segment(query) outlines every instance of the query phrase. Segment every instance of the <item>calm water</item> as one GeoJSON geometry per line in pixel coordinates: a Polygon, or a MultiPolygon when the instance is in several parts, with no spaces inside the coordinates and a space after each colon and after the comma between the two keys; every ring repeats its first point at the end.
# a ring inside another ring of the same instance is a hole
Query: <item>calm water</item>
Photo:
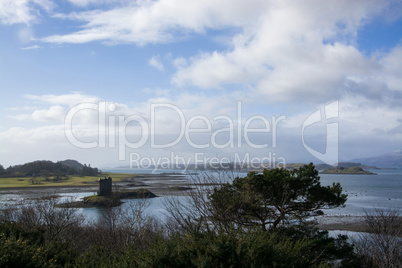
{"type": "Polygon", "coordinates": [[[373,207],[388,208],[390,207],[402,209],[402,169],[394,170],[389,169],[387,170],[370,170],[371,172],[379,174],[377,175],[346,175],[324,174],[320,174],[322,185],[329,185],[335,182],[339,182],[343,188],[344,192],[348,194],[348,198],[345,208],[327,210],[326,213],[333,215],[364,215],[364,209],[372,209],[373,207]]]}
{"type": "MultiPolygon", "coordinates": [[[[369,170],[379,175],[346,175],[324,174],[320,174],[322,185],[332,185],[333,182],[339,182],[343,188],[344,192],[348,194],[348,199],[344,208],[330,209],[323,211],[328,215],[364,215],[364,209],[372,209],[373,207],[386,208],[392,207],[402,209],[402,169],[395,170],[387,169],[382,170],[369,170]]],[[[149,204],[147,212],[162,220],[166,218],[167,211],[163,208],[166,197],[158,197],[148,200],[149,204]]],[[[138,202],[135,200],[126,200],[124,206],[132,204],[131,202],[138,202]]],[[[235,173],[234,176],[245,176],[247,173],[235,173]]],[[[173,197],[183,200],[185,200],[185,197],[173,197]]],[[[133,170],[133,173],[138,173],[138,170],[133,170]]],[[[167,171],[170,172],[181,172],[179,171],[167,171]]],[[[117,172],[123,172],[122,169],[117,172]]],[[[83,212],[87,212],[86,208],[83,212]]],[[[191,175],[188,179],[191,180],[191,175]]]]}
{"type": "MultiPolygon", "coordinates": [[[[374,207],[387,208],[391,207],[396,208],[402,208],[402,169],[394,170],[370,170],[379,175],[346,175],[320,174],[322,185],[330,185],[334,182],[339,182],[343,188],[344,192],[348,194],[348,200],[346,203],[346,207],[328,210],[324,212],[329,215],[364,215],[364,209],[370,209],[374,207]]],[[[163,221],[166,218],[167,212],[164,205],[166,198],[176,198],[185,201],[186,197],[157,197],[145,201],[147,205],[146,213],[150,214],[163,221]]],[[[97,208],[82,208],[79,210],[88,220],[96,220],[100,215],[101,209],[97,208]]],[[[14,203],[19,203],[24,200],[24,195],[6,195],[0,196],[0,205],[14,203]]],[[[93,192],[88,192],[84,193],[66,193],[60,194],[60,201],[64,201],[68,199],[80,200],[82,197],[95,194],[93,192]]],[[[136,202],[142,202],[137,200],[122,200],[125,202],[122,206],[123,209],[128,206],[135,205],[136,202]]],[[[109,170],[112,172],[137,173],[141,173],[141,170],[109,170]]],[[[158,171],[156,173],[166,172],[179,174],[180,170],[158,171]]],[[[152,173],[152,170],[142,170],[142,173],[152,173]]],[[[235,176],[245,176],[245,173],[236,173],[235,176]]],[[[187,176],[190,181],[193,177],[187,176]]]]}

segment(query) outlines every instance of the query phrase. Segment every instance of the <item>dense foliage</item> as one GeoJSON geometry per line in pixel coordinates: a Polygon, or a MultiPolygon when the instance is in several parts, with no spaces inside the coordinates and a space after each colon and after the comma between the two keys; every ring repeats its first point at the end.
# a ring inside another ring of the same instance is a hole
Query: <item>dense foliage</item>
{"type": "Polygon", "coordinates": [[[247,233],[234,230],[227,232],[214,232],[206,230],[202,231],[195,226],[193,232],[175,232],[166,237],[161,230],[149,230],[145,240],[138,237],[131,237],[130,244],[125,244],[127,236],[121,236],[124,230],[114,230],[114,235],[111,240],[101,238],[109,235],[108,231],[101,227],[92,228],[83,226],[71,228],[71,238],[66,237],[49,240],[46,236],[45,227],[27,228],[17,223],[1,223],[0,228],[0,267],[7,267],[262,267],[266,266],[279,267],[315,267],[330,266],[340,260],[347,266],[353,265],[356,261],[352,248],[346,241],[346,237],[336,238],[329,238],[326,233],[312,236],[287,230],[271,232],[265,232],[260,229],[250,229],[247,233]],[[113,247],[116,243],[121,245],[117,248],[113,247]]]}

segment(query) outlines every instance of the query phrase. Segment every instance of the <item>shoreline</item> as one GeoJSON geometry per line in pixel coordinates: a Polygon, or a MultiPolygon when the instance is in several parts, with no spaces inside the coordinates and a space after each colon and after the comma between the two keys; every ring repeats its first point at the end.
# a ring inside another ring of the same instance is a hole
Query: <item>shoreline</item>
{"type": "MultiPolygon", "coordinates": [[[[365,216],[344,215],[342,216],[336,215],[338,216],[332,215],[325,215],[317,219],[318,223],[318,228],[322,230],[333,231],[348,231],[362,233],[368,233],[365,221],[365,216]]],[[[400,226],[401,231],[399,235],[402,239],[402,226],[400,226]]],[[[399,221],[402,222],[402,216],[399,216],[399,221]]]]}
{"type": "MultiPolygon", "coordinates": [[[[114,181],[113,186],[117,191],[121,191],[139,189],[147,189],[159,197],[170,196],[186,196],[193,188],[192,183],[187,180],[185,176],[173,174],[142,174],[140,175],[125,178],[120,181],[114,181]]],[[[19,187],[8,187],[0,188],[0,195],[22,195],[24,199],[35,198],[39,196],[52,195],[60,193],[80,193],[89,192],[96,193],[99,188],[98,183],[94,182],[87,182],[86,184],[74,185],[63,185],[41,186],[40,185],[19,187]]],[[[325,215],[315,218],[318,224],[318,228],[322,230],[334,231],[337,230],[342,231],[365,232],[364,216],[358,215],[325,215]]],[[[211,186],[211,184],[206,183],[205,186],[211,186]]]]}
{"type": "Polygon", "coordinates": [[[317,219],[318,225],[317,225],[319,229],[323,230],[332,231],[347,231],[360,232],[364,232],[365,226],[365,222],[364,220],[365,216],[341,215],[325,215],[317,219]]]}

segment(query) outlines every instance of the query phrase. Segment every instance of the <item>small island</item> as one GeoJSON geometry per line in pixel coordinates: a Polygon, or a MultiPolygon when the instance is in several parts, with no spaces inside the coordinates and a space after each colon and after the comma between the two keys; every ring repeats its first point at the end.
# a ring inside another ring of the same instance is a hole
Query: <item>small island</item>
{"type": "Polygon", "coordinates": [[[153,198],[157,196],[150,191],[142,188],[138,189],[115,192],[112,192],[112,177],[103,179],[99,178],[99,191],[97,195],[88,196],[83,198],[83,201],[74,202],[62,204],[58,205],[61,207],[73,207],[77,208],[98,207],[113,207],[121,205],[123,203],[120,199],[136,199],[153,198]]]}
{"type": "Polygon", "coordinates": [[[327,169],[320,173],[325,174],[347,174],[366,175],[378,175],[375,173],[373,173],[369,171],[364,170],[360,167],[356,166],[352,167],[346,167],[348,168],[343,167],[339,167],[331,169],[327,169]]]}
{"type": "Polygon", "coordinates": [[[120,199],[141,199],[158,197],[153,193],[146,189],[135,189],[133,190],[125,191],[113,193],[113,194],[109,196],[105,196],[95,195],[84,197],[82,201],[59,204],[58,207],[80,208],[97,207],[113,207],[118,206],[124,203],[120,199]]]}

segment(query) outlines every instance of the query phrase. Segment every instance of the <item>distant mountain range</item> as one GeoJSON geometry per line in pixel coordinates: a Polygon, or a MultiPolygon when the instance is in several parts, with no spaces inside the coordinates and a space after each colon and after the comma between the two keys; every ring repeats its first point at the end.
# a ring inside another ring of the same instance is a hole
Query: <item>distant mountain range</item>
{"type": "Polygon", "coordinates": [[[359,158],[350,160],[350,162],[356,162],[361,163],[365,165],[371,166],[375,166],[381,168],[402,168],[402,150],[398,150],[393,152],[377,156],[364,158],[359,158]]]}
{"type": "Polygon", "coordinates": [[[363,164],[359,162],[339,162],[334,165],[335,168],[346,168],[357,167],[365,169],[378,169],[378,167],[374,165],[369,165],[363,164]]]}
{"type": "MultiPolygon", "coordinates": [[[[317,170],[327,170],[339,168],[348,168],[357,167],[363,169],[395,168],[402,168],[402,150],[401,150],[373,157],[362,158],[358,158],[343,162],[336,163],[334,166],[327,164],[316,164],[315,166],[317,170]]],[[[260,165],[255,163],[252,164],[248,163],[222,163],[218,169],[227,170],[250,171],[259,171],[267,167],[267,163],[261,163],[260,165]]],[[[190,164],[186,166],[177,164],[175,166],[176,169],[199,170],[216,170],[216,163],[205,163],[203,164],[197,164],[199,165],[190,164]]],[[[288,163],[284,166],[288,169],[292,169],[299,168],[307,163],[288,163]]],[[[113,169],[130,169],[130,166],[120,166],[113,169]]],[[[155,166],[151,166],[148,168],[156,168],[155,166]]],[[[67,163],[62,163],[65,165],[67,163]]]]}

